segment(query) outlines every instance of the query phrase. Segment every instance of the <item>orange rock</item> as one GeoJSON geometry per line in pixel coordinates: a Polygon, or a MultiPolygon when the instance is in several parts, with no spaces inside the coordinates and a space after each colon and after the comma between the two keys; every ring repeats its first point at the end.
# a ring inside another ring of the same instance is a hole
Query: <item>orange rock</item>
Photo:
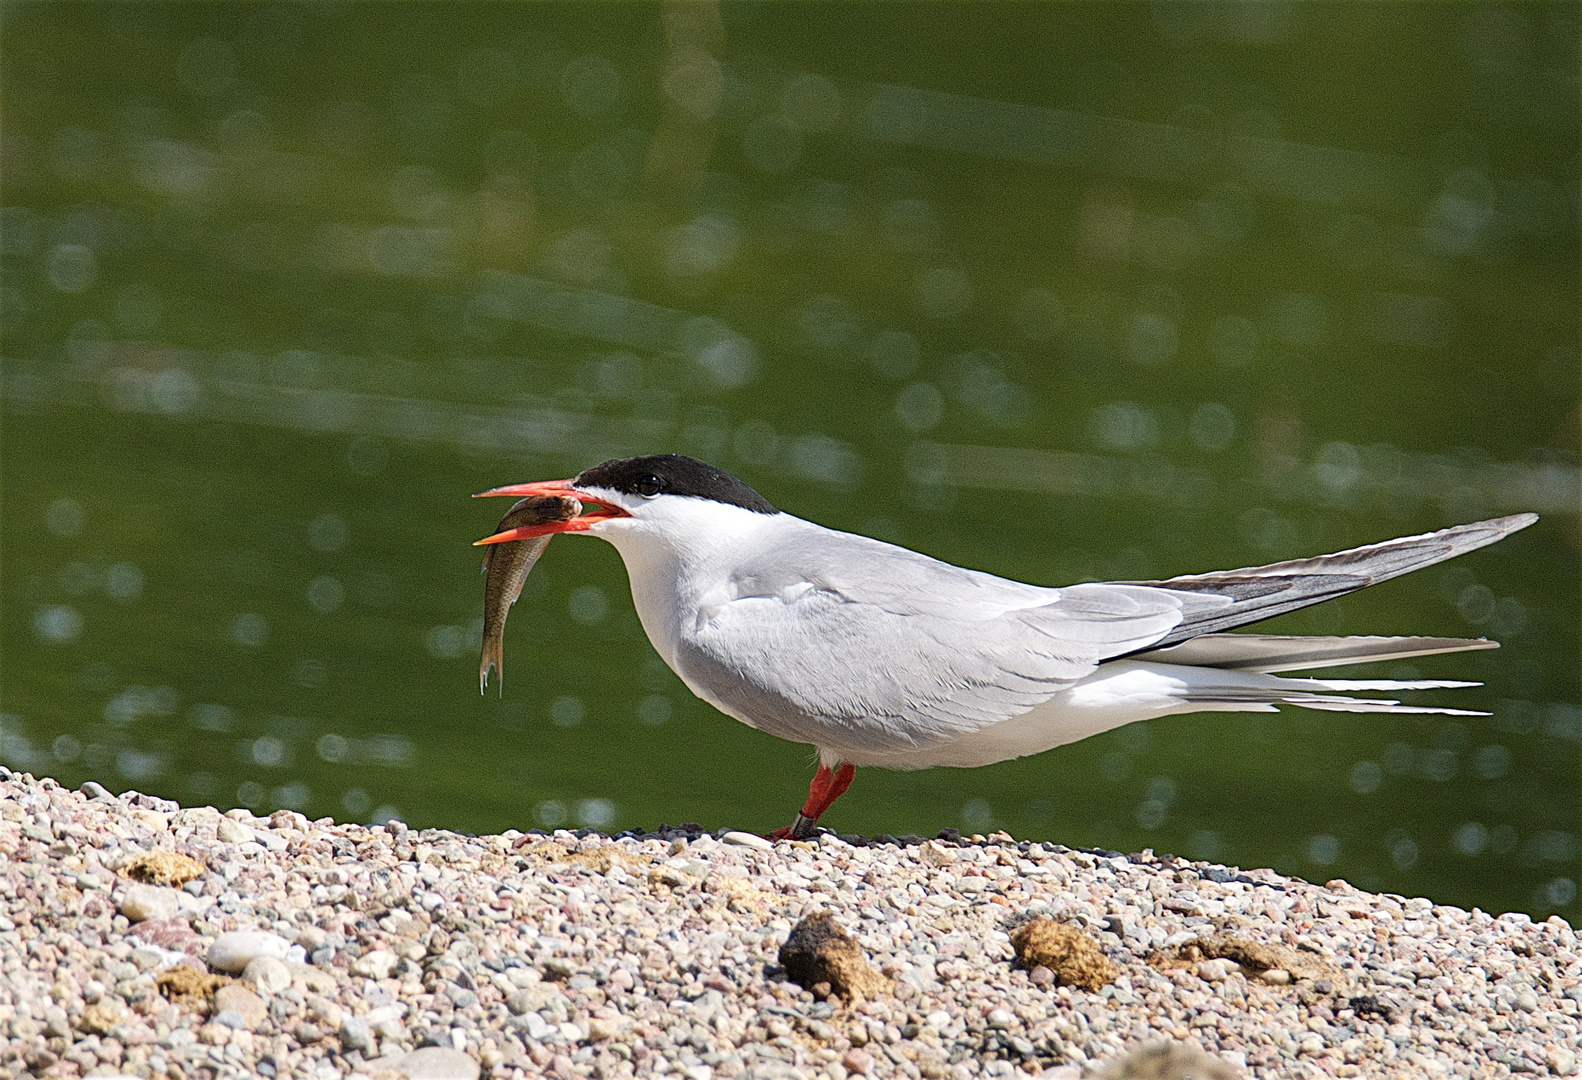
{"type": "Polygon", "coordinates": [[[208,871],[204,864],[189,856],[166,850],[156,850],[132,855],[117,868],[120,874],[133,880],[155,885],[178,886],[202,876],[208,871]]]}
{"type": "Polygon", "coordinates": [[[1096,940],[1075,927],[1046,918],[1035,918],[1016,928],[1011,934],[1011,941],[1021,966],[1029,970],[1042,966],[1054,973],[1058,984],[1073,985],[1092,991],[1114,981],[1118,974],[1116,967],[1102,952],[1096,940]]]}

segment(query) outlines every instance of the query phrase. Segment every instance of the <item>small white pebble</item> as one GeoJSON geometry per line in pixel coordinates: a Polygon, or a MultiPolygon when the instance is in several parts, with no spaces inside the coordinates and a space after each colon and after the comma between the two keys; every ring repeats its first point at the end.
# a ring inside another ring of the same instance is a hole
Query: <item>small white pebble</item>
{"type": "Polygon", "coordinates": [[[222,817],[217,825],[216,834],[218,841],[230,844],[237,844],[253,840],[254,834],[252,829],[228,817],[222,817]]]}
{"type": "Polygon", "coordinates": [[[291,971],[283,961],[272,956],[265,955],[256,957],[249,961],[243,970],[241,976],[244,981],[252,984],[260,994],[274,995],[281,992],[291,985],[292,979],[291,971]]]}
{"type": "Polygon", "coordinates": [[[388,978],[398,959],[394,953],[387,950],[372,950],[355,959],[351,967],[352,974],[376,980],[388,978]]]}
{"type": "Polygon", "coordinates": [[[1234,961],[1224,958],[1216,958],[1200,962],[1196,968],[1196,975],[1204,981],[1213,983],[1222,981],[1230,975],[1238,966],[1234,961]]]}
{"type": "Polygon", "coordinates": [[[259,956],[269,956],[283,961],[288,952],[290,943],[284,938],[276,934],[264,931],[233,931],[220,935],[210,947],[207,958],[210,967],[223,972],[241,973],[250,961],[259,956]]]}
{"type": "Polygon", "coordinates": [[[130,922],[135,923],[151,920],[162,920],[174,918],[180,912],[180,899],[182,895],[177,889],[145,885],[134,885],[127,889],[119,905],[119,910],[130,922]]]}

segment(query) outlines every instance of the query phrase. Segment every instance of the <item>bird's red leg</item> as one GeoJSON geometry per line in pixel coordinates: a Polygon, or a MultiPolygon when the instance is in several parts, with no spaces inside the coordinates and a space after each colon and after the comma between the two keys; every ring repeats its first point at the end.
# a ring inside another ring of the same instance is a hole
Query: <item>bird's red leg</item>
{"type": "Polygon", "coordinates": [[[812,835],[818,819],[850,785],[854,777],[854,766],[843,762],[833,774],[826,765],[820,764],[810,785],[808,798],[792,825],[775,830],[769,835],[774,839],[804,839],[812,835]]]}

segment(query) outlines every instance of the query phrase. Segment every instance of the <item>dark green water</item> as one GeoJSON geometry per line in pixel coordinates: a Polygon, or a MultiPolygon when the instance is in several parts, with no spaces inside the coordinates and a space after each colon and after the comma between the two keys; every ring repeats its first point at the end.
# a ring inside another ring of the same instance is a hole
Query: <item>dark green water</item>
{"type": "Polygon", "coordinates": [[[1579,916],[1579,686],[1577,5],[900,6],[8,4],[2,6],[0,671],[1,755],[13,767],[195,801],[484,830],[570,823],[611,829],[683,821],[764,829],[786,822],[805,792],[811,755],[714,714],[658,662],[636,623],[616,553],[584,538],[555,541],[508,626],[504,699],[475,689],[482,591],[475,548],[503,509],[467,496],[498,483],[565,476],[616,453],[681,450],[731,468],[788,511],[1038,584],[1157,576],[1266,562],[1525,509],[1542,523],[1488,551],[1268,625],[1289,632],[1493,635],[1502,651],[1418,662],[1422,677],[1482,679],[1485,687],[1432,695],[1489,718],[1288,715],[1173,717],[992,769],[864,774],[826,821],[841,831],[931,833],[945,826],[1133,850],[1146,846],[1468,905],[1579,916]]]}

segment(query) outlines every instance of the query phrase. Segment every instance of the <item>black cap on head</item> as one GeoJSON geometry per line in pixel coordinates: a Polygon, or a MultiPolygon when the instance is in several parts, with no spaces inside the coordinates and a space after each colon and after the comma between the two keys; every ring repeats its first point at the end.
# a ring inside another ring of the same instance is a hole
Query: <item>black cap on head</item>
{"type": "Polygon", "coordinates": [[[573,480],[577,487],[597,487],[645,496],[668,494],[703,498],[741,507],[754,512],[769,514],[778,512],[767,500],[740,480],[718,468],[692,458],[673,454],[664,454],[610,460],[583,471],[573,480]]]}

